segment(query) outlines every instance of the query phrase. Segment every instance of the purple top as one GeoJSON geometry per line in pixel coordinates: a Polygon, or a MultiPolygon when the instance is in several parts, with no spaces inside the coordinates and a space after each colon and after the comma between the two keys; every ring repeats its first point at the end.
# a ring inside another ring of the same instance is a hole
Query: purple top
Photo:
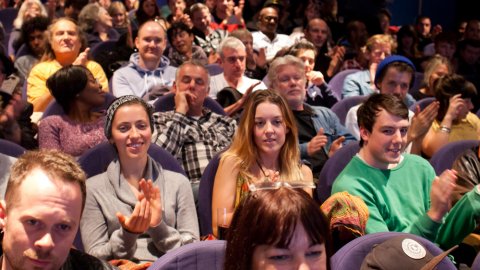
{"type": "Polygon", "coordinates": [[[57,149],[62,151],[75,157],[79,157],[81,155],[87,150],[107,140],[104,134],[104,130],[105,116],[99,117],[96,121],[88,123],[80,123],[72,120],[66,115],[52,115],[41,120],[39,126],[39,148],[57,149]]]}

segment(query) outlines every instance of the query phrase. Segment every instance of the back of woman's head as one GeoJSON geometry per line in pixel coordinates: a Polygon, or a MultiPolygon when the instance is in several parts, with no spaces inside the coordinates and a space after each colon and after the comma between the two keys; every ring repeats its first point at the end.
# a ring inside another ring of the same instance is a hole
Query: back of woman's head
{"type": "Polygon", "coordinates": [[[448,110],[450,98],[458,94],[461,94],[461,98],[465,99],[469,98],[472,99],[476,97],[477,91],[475,87],[472,83],[468,81],[462,76],[455,74],[449,74],[437,79],[434,83],[435,98],[440,102],[439,110],[437,116],[437,121],[442,121],[445,115],[448,110]]]}
{"type": "Polygon", "coordinates": [[[297,130],[293,115],[284,99],[277,93],[271,90],[261,90],[253,92],[248,99],[238,126],[231,146],[228,152],[233,154],[238,157],[241,162],[241,169],[247,170],[254,164],[258,154],[254,138],[255,115],[257,108],[260,104],[265,102],[274,104],[278,106],[281,112],[284,123],[288,132],[286,133],[285,143],[281,149],[280,156],[280,169],[288,174],[292,171],[291,164],[297,164],[300,159],[297,137],[297,130]]]}
{"type": "Polygon", "coordinates": [[[47,79],[46,84],[52,95],[60,106],[62,107],[64,111],[68,114],[70,108],[71,103],[75,100],[77,95],[84,90],[87,85],[88,81],[89,70],[83,66],[77,65],[75,66],[71,65],[62,67],[62,68],[56,72],[47,79]]]}
{"type": "Polygon", "coordinates": [[[252,193],[242,201],[236,210],[229,228],[227,235],[227,243],[225,265],[226,270],[236,269],[243,270],[252,268],[252,259],[255,248],[261,245],[267,245],[282,248],[288,248],[291,242],[297,226],[302,225],[309,239],[310,245],[325,244],[327,259],[327,269],[329,269],[329,259],[331,255],[331,243],[328,223],[325,218],[318,205],[306,192],[301,189],[280,188],[276,190],[257,191],[252,193]]]}

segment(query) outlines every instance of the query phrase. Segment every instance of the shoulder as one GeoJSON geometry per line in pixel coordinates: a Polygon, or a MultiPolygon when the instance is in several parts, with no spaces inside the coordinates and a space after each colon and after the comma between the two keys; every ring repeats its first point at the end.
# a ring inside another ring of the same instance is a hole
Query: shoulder
{"type": "Polygon", "coordinates": [[[404,162],[407,168],[413,167],[416,168],[413,172],[429,171],[430,172],[434,171],[432,166],[431,165],[427,160],[420,156],[413,154],[404,154],[404,162]]]}
{"type": "Polygon", "coordinates": [[[101,65],[98,63],[92,60],[88,60],[90,61],[87,61],[87,63],[86,67],[89,69],[96,69],[101,68],[101,65]]]}
{"type": "Polygon", "coordinates": [[[59,115],[52,115],[46,117],[39,122],[39,127],[52,126],[52,125],[56,126],[60,126],[68,122],[66,120],[63,116],[59,115]]]}
{"type": "Polygon", "coordinates": [[[104,173],[98,174],[87,179],[86,184],[87,190],[88,190],[87,194],[95,193],[99,191],[99,189],[103,189],[106,185],[107,182],[109,182],[109,178],[107,172],[102,172],[104,173]]]}
{"type": "Polygon", "coordinates": [[[111,265],[95,257],[88,254],[75,249],[71,249],[67,259],[61,269],[64,270],[78,269],[89,270],[94,270],[115,269],[111,265]]]}

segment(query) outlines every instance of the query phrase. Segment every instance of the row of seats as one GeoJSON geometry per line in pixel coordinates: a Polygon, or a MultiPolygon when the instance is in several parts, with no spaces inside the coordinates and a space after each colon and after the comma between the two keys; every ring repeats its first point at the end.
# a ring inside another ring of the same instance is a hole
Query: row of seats
{"type": "MultiPolygon", "coordinates": [[[[204,269],[215,269],[219,270],[223,269],[224,258],[226,242],[221,240],[215,240],[213,241],[206,241],[194,243],[183,246],[168,253],[157,260],[148,270],[204,269]]],[[[364,259],[374,246],[396,236],[407,236],[423,244],[430,253],[435,256],[441,254],[443,251],[433,243],[428,240],[418,236],[410,234],[398,232],[384,232],[365,235],[350,242],[333,255],[331,259],[331,270],[354,270],[359,269],[364,259]]],[[[437,269],[453,270],[458,268],[446,257],[437,265],[437,269]]],[[[480,269],[480,255],[477,255],[471,269],[480,269]]]]}

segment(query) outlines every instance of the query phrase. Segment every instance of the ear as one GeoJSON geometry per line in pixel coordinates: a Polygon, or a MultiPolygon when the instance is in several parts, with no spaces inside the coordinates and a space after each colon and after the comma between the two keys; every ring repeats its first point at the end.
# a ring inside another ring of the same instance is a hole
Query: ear
{"type": "Polygon", "coordinates": [[[171,86],[171,91],[172,93],[176,93],[177,88],[176,87],[176,81],[174,81],[172,87],[171,86]]]}
{"type": "Polygon", "coordinates": [[[134,41],[134,44],[137,49],[138,49],[139,45],[138,47],[139,40],[138,36],[137,36],[134,41]]]}
{"type": "Polygon", "coordinates": [[[369,136],[370,136],[370,132],[365,128],[363,127],[359,127],[360,135],[361,138],[365,143],[368,142],[369,136]]]}
{"type": "Polygon", "coordinates": [[[6,211],[6,205],[5,200],[1,200],[0,203],[0,230],[2,231],[4,230],[7,218],[6,211]]]}

